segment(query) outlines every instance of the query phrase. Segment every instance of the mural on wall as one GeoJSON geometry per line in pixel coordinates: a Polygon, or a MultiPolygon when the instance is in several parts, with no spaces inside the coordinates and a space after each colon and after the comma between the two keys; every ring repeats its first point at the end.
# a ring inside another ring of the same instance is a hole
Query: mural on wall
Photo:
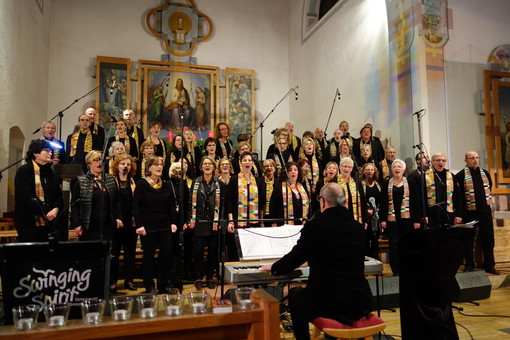
{"type": "Polygon", "coordinates": [[[427,45],[434,48],[439,48],[444,46],[448,40],[449,36],[448,31],[448,15],[447,0],[422,0],[422,29],[420,30],[420,34],[424,39],[427,45]]]}
{"type": "Polygon", "coordinates": [[[489,69],[496,70],[501,70],[506,71],[510,70],[510,44],[505,44],[499,46],[492,50],[490,54],[487,62],[488,62],[489,69]]]}
{"type": "Polygon", "coordinates": [[[150,33],[162,40],[171,57],[171,61],[184,62],[188,62],[198,43],[209,39],[213,31],[213,24],[210,18],[199,10],[193,0],[164,0],[163,5],[150,9],[146,16],[146,26],[150,33]]]}
{"type": "Polygon", "coordinates": [[[162,124],[161,136],[166,138],[169,132],[178,133],[182,131],[181,124],[195,132],[200,140],[206,139],[214,123],[213,100],[215,93],[212,71],[191,70],[178,68],[167,68],[145,67],[144,96],[144,106],[146,114],[147,127],[152,122],[156,121],[162,124]]]}
{"type": "MultiPolygon", "coordinates": [[[[253,133],[255,124],[254,119],[255,115],[254,102],[254,71],[241,69],[227,68],[226,70],[227,92],[226,104],[227,110],[227,120],[231,128],[231,139],[235,140],[237,135],[242,134],[247,134],[251,135],[253,133]]],[[[252,145],[256,144],[252,139],[252,145]]]]}
{"type": "Polygon", "coordinates": [[[108,128],[108,122],[110,122],[110,115],[118,118],[122,117],[123,110],[129,107],[130,99],[130,59],[98,56],[96,59],[96,82],[97,86],[101,86],[96,95],[96,102],[97,104],[99,124],[108,128]]]}

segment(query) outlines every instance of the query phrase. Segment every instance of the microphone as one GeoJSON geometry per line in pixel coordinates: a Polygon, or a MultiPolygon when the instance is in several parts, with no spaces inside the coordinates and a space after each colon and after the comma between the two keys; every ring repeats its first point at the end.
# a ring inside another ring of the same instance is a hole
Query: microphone
{"type": "Polygon", "coordinates": [[[336,90],[337,92],[338,100],[341,100],[341,95],[338,88],[336,90]]]}
{"type": "Polygon", "coordinates": [[[297,89],[300,88],[296,85],[294,92],[295,92],[295,100],[298,100],[298,94],[297,89]]]}
{"type": "Polygon", "coordinates": [[[370,197],[369,200],[369,202],[372,206],[374,210],[374,217],[378,219],[379,219],[377,206],[376,205],[375,199],[374,197],[370,197]]]}
{"type": "Polygon", "coordinates": [[[416,144],[418,145],[414,145],[412,146],[413,150],[415,148],[420,148],[420,144],[416,144]]]}
{"type": "Polygon", "coordinates": [[[275,128],[275,129],[271,131],[272,136],[273,135],[277,132],[278,128],[275,128]]]}
{"type": "Polygon", "coordinates": [[[418,115],[422,112],[426,110],[427,109],[422,109],[418,111],[413,113],[412,115],[418,115]]]}
{"type": "Polygon", "coordinates": [[[114,94],[113,93],[116,83],[116,79],[114,79],[113,82],[112,87],[110,89],[110,94],[114,94]]]}

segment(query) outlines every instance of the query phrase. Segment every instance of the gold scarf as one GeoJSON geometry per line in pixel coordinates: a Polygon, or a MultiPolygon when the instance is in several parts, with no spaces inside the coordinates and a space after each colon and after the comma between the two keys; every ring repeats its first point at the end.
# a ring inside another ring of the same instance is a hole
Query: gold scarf
{"type": "Polygon", "coordinates": [[[79,137],[80,133],[86,133],[86,136],[84,144],[84,152],[87,153],[91,151],[92,149],[92,134],[90,130],[89,129],[83,130],[82,131],[81,129],[74,132],[71,137],[71,144],[70,157],[71,157],[75,156],[79,137]]]}
{"type": "MultiPolygon", "coordinates": [[[[258,203],[258,189],[255,178],[251,174],[249,183],[241,173],[238,177],[238,220],[256,220],[259,218],[258,203]]],[[[244,222],[238,222],[238,227],[246,227],[248,223],[244,222]]]]}
{"type": "Polygon", "coordinates": [[[338,177],[338,182],[344,190],[346,199],[345,202],[345,206],[351,205],[355,221],[362,223],[362,217],[361,204],[360,195],[357,189],[356,183],[351,176],[347,182],[340,174],[338,177]],[[349,198],[347,192],[349,191],[351,194],[352,199],[350,203],[349,198]]]}
{"type": "MultiPolygon", "coordinates": [[[[293,197],[293,192],[289,184],[288,186],[286,182],[282,182],[282,193],[287,193],[287,196],[283,195],[284,197],[284,218],[303,218],[307,216],[309,208],[310,200],[309,202],[308,196],[305,189],[301,183],[297,182],[296,187],[298,190],[301,197],[302,205],[302,216],[294,216],[293,197]]],[[[291,225],[295,225],[293,220],[289,220],[284,223],[291,225]]]]}
{"type": "MultiPolygon", "coordinates": [[[[427,201],[429,206],[436,204],[436,186],[434,177],[434,172],[431,168],[425,172],[426,183],[427,195],[427,201]]],[[[446,186],[447,186],[446,190],[447,200],[446,209],[449,213],[453,213],[453,194],[454,186],[453,175],[449,171],[445,170],[446,172],[446,182],[447,180],[446,186]]]]}
{"type": "MultiPolygon", "coordinates": [[[[470,169],[467,167],[463,168],[465,176],[464,181],[465,192],[464,192],[466,200],[466,207],[468,211],[476,211],[476,202],[475,197],[474,186],[470,169]]],[[[490,184],[487,176],[481,167],[480,169],[480,173],[483,183],[484,191],[487,205],[492,205],[492,200],[490,184]]]]}

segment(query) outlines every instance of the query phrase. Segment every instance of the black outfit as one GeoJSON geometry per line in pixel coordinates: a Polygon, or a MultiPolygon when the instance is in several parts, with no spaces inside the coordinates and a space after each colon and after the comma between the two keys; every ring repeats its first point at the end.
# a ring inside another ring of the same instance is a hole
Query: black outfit
{"type": "MultiPolygon", "coordinates": [[[[366,239],[367,251],[366,255],[370,257],[378,259],[379,257],[379,238],[381,229],[380,228],[380,220],[375,219],[373,215],[368,221],[368,226],[366,230],[366,239]]],[[[365,195],[367,202],[370,202],[370,198],[373,197],[375,201],[376,207],[379,211],[380,206],[381,196],[381,191],[377,185],[375,181],[372,187],[365,185],[365,195]]],[[[371,203],[368,203],[368,209],[373,209],[371,203]]]]}
{"type": "MultiPolygon", "coordinates": [[[[221,201],[221,192],[216,193],[221,186],[216,177],[212,177],[208,184],[201,176],[194,180],[191,187],[190,202],[191,207],[191,198],[193,194],[193,189],[196,183],[200,183],[197,191],[196,208],[196,223],[193,232],[193,250],[194,270],[195,276],[197,280],[202,280],[205,271],[207,281],[213,280],[214,272],[218,270],[219,259],[218,254],[218,239],[219,235],[218,228],[213,229],[213,222],[199,222],[199,220],[214,220],[216,200],[216,195],[220,195],[221,201]],[[206,246],[207,248],[207,259],[204,267],[204,252],[206,246]]],[[[220,209],[223,204],[220,200],[220,209]]]]}
{"type": "Polygon", "coordinates": [[[389,170],[389,174],[383,178],[383,168],[382,161],[377,164],[377,167],[380,175],[381,181],[381,182],[390,178],[393,177],[392,165],[393,161],[386,160],[389,170]]]}
{"type": "MultiPolygon", "coordinates": [[[[84,151],[85,142],[87,134],[80,132],[77,143],[76,151],[74,156],[71,156],[71,140],[72,134],[67,136],[66,145],[66,161],[70,164],[80,164],[84,173],[87,173],[88,169],[87,165],[85,161],[85,157],[88,153],[84,151]]],[[[92,150],[101,150],[104,142],[104,135],[103,138],[103,142],[101,142],[99,137],[95,134],[91,133],[92,139],[92,150]]]]}
{"type": "Polygon", "coordinates": [[[103,127],[99,125],[97,125],[98,131],[97,135],[93,133],[95,124],[94,122],[91,122],[89,128],[93,135],[97,136],[98,143],[98,149],[93,149],[96,150],[102,150],[105,142],[105,131],[103,127]]]}
{"type": "MultiPolygon", "coordinates": [[[[136,142],[134,138],[128,136],[130,145],[129,155],[131,155],[134,159],[138,158],[138,149],[136,146],[136,142]]],[[[107,143],[106,152],[108,153],[112,143],[117,140],[115,136],[109,138],[107,143]]],[[[119,138],[120,142],[125,145],[125,138],[119,138]]]]}
{"type": "Polygon", "coordinates": [[[123,224],[123,228],[117,228],[115,231],[112,246],[112,250],[111,273],[112,283],[116,283],[119,278],[119,258],[121,249],[124,249],[124,279],[125,283],[134,281],[135,270],[136,245],[138,237],[134,223],[132,211],[133,203],[133,193],[130,180],[122,181],[118,178],[116,179],[119,195],[121,218],[123,224]]]}
{"type": "MultiPolygon", "coordinates": [[[[175,210],[175,214],[177,221],[178,232],[183,232],[183,244],[184,252],[183,251],[184,272],[183,274],[185,279],[192,280],[192,266],[193,230],[187,229],[184,233],[182,230],[183,225],[189,223],[190,219],[190,212],[189,197],[190,193],[186,179],[184,179],[183,186],[183,192],[182,196],[185,203],[181,204],[180,178],[172,177],[167,182],[170,187],[171,199],[176,202],[175,210]],[[183,211],[184,221],[181,222],[181,208],[183,211]]],[[[171,257],[172,267],[171,272],[174,273],[180,272],[179,252],[181,251],[178,237],[173,237],[172,242],[172,252],[171,257]]]]}
{"type": "Polygon", "coordinates": [[[153,279],[156,273],[158,280],[158,287],[161,291],[168,287],[170,279],[170,263],[172,247],[172,239],[171,224],[178,224],[178,220],[175,214],[175,202],[171,195],[171,190],[169,184],[165,182],[160,189],[155,189],[144,179],[137,181],[134,197],[133,206],[133,212],[137,228],[145,227],[146,232],[146,236],[141,236],[141,240],[143,248],[143,262],[142,264],[144,285],[147,291],[154,291],[154,284],[153,279]],[[155,272],[156,265],[155,252],[159,247],[158,264],[158,273],[155,272]]]}
{"type": "Polygon", "coordinates": [[[294,248],[280,260],[273,264],[271,271],[273,275],[288,273],[307,261],[310,268],[310,274],[308,284],[305,288],[293,288],[289,294],[289,305],[296,339],[309,339],[309,331],[308,322],[318,317],[331,318],[348,325],[368,314],[371,310],[371,294],[369,286],[364,274],[364,232],[360,224],[354,221],[345,207],[332,207],[324,211],[320,216],[306,224],[301,231],[301,236],[294,248]]]}
{"type": "MultiPolygon", "coordinates": [[[[57,176],[51,168],[51,164],[40,166],[40,176],[41,182],[44,192],[44,202],[41,202],[36,195],[34,170],[32,160],[28,160],[28,162],[20,167],[17,171],[15,177],[15,227],[18,233],[18,238],[19,242],[48,242],[49,226],[36,226],[36,218],[42,217],[55,207],[62,211],[63,205],[63,199],[59,181],[57,176]]],[[[55,220],[49,223],[54,224],[55,220]]]]}
{"type": "Polygon", "coordinates": [[[90,173],[86,175],[78,176],[78,181],[74,187],[72,201],[73,207],[71,211],[71,226],[73,229],[79,226],[82,226],[82,235],[79,240],[113,240],[114,232],[116,228],[116,219],[120,219],[120,201],[117,197],[118,193],[114,177],[106,173],[104,181],[99,181],[90,173]],[[78,198],[81,201],[77,202],[78,198]]]}
{"type": "Polygon", "coordinates": [[[380,210],[380,220],[386,222],[386,232],[389,244],[389,256],[390,266],[394,276],[399,275],[400,270],[399,247],[399,241],[408,234],[414,230],[413,223],[419,223],[419,218],[416,212],[415,189],[413,184],[408,181],[409,194],[410,198],[409,204],[410,218],[401,218],[401,208],[404,197],[404,184],[399,187],[393,185],[393,198],[395,221],[388,221],[389,207],[389,194],[388,192],[389,180],[385,180],[382,187],[380,210]]]}
{"type": "MultiPolygon", "coordinates": [[[[144,136],[143,130],[140,128],[134,125],[130,127],[132,128],[127,127],[126,134],[132,138],[135,130],[136,129],[138,135],[138,139],[139,143],[137,144],[136,145],[137,150],[139,151],[141,145],[145,139],[144,136]]],[[[136,140],[135,141],[136,143],[136,140]]]]}
{"type": "MultiPolygon", "coordinates": [[[[225,199],[225,216],[227,217],[230,212],[234,220],[238,220],[238,209],[239,205],[238,201],[239,197],[238,179],[241,174],[237,175],[233,175],[230,179],[229,183],[226,188],[225,199]]],[[[263,177],[253,177],[252,180],[255,179],[258,192],[258,211],[264,211],[266,202],[266,197],[264,189],[264,181],[263,177]]],[[[226,239],[228,256],[228,261],[237,261],[239,260],[236,242],[233,234],[229,233],[226,239]]],[[[247,223],[247,227],[257,227],[261,224],[258,222],[247,223]]],[[[248,195],[248,199],[250,199],[249,194],[248,195]]],[[[237,228],[237,221],[235,225],[237,228]]],[[[261,219],[263,216],[259,216],[261,219]]]]}
{"type": "MultiPolygon", "coordinates": [[[[483,182],[481,175],[480,168],[469,168],[472,179],[474,191],[476,208],[475,210],[468,210],[469,204],[466,200],[465,191],[465,175],[464,170],[459,171],[456,175],[460,190],[462,205],[464,208],[463,223],[470,222],[476,220],[478,221],[474,228],[469,229],[469,237],[466,245],[464,258],[465,260],[465,266],[468,270],[474,268],[474,246],[475,236],[478,231],[480,238],[480,242],[482,250],[485,270],[489,272],[494,272],[495,261],[494,258],[494,230],[491,206],[487,204],[483,182]]],[[[492,180],[489,172],[484,169],[484,171],[489,183],[490,189],[492,189],[492,180]]]]}
{"type": "Polygon", "coordinates": [[[326,138],[322,138],[322,140],[320,140],[316,138],[314,138],[314,139],[316,143],[319,147],[319,149],[317,153],[318,154],[320,159],[324,166],[326,163],[326,155],[327,149],[329,144],[326,138]]]}
{"type": "Polygon", "coordinates": [[[376,164],[377,164],[384,159],[385,155],[384,149],[380,140],[376,137],[372,137],[368,143],[364,142],[361,138],[354,141],[353,146],[353,153],[356,159],[361,159],[361,145],[364,144],[370,144],[371,146],[372,154],[372,158],[376,164]]]}
{"type": "Polygon", "coordinates": [[[447,203],[447,183],[446,176],[447,170],[443,168],[443,171],[439,172],[432,168],[434,172],[434,176],[436,199],[436,204],[433,206],[428,206],[427,195],[427,190],[425,186],[421,189],[425,190],[419,197],[425,201],[429,227],[436,228],[454,224],[454,217],[462,217],[463,211],[460,190],[455,176],[452,175],[454,184],[454,188],[452,197],[453,209],[454,213],[447,212],[446,201],[447,203]]]}
{"type": "MultiPolygon", "coordinates": [[[[288,207],[287,198],[287,192],[283,192],[282,183],[278,181],[273,188],[273,192],[271,196],[269,211],[270,218],[277,219],[281,219],[294,218],[293,222],[297,225],[303,225],[302,217],[309,217],[307,216],[303,216],[303,197],[292,192],[293,216],[285,216],[285,212],[284,205],[288,207]]],[[[275,222],[280,226],[285,224],[289,224],[289,221],[283,221],[279,222],[275,222]]],[[[287,182],[287,190],[293,191],[290,186],[287,182]]]]}
{"type": "Polygon", "coordinates": [[[54,137],[51,140],[43,136],[40,138],[50,143],[55,143],[57,144],[61,147],[59,148],[51,144],[49,144],[49,147],[52,153],[52,159],[58,158],[60,160],[58,164],[66,164],[66,151],[65,146],[63,142],[54,137]]]}
{"type": "Polygon", "coordinates": [[[226,154],[223,154],[223,149],[222,151],[221,144],[222,144],[219,139],[216,139],[216,154],[220,159],[223,158],[232,158],[233,150],[232,152],[233,148],[234,150],[233,143],[230,139],[227,139],[227,141],[225,144],[226,154]]]}
{"type": "Polygon", "coordinates": [[[299,150],[301,149],[302,143],[300,138],[294,135],[297,141],[295,148],[292,144],[292,139],[294,138],[289,138],[290,140],[288,148],[294,160],[300,159],[299,158],[299,150]]]}
{"type": "Polygon", "coordinates": [[[335,139],[332,139],[329,144],[323,156],[324,158],[324,163],[326,164],[329,162],[334,162],[338,164],[339,164],[340,160],[340,154],[341,152],[340,147],[340,143],[335,141],[335,139]],[[335,155],[331,155],[331,147],[332,145],[336,147],[336,153],[335,155]]]}

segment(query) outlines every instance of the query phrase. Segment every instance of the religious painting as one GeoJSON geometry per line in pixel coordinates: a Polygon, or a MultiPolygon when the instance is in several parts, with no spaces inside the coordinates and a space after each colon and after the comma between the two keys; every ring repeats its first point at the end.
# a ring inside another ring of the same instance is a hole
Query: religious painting
{"type": "Polygon", "coordinates": [[[96,83],[98,87],[96,94],[96,102],[97,104],[99,124],[106,127],[111,120],[111,116],[121,119],[123,111],[127,108],[130,101],[130,81],[131,63],[130,59],[124,58],[115,58],[98,56],[96,60],[96,83]]]}
{"type": "MultiPolygon", "coordinates": [[[[255,127],[255,109],[254,86],[254,71],[241,69],[227,68],[226,71],[226,88],[227,86],[226,97],[227,119],[231,129],[230,140],[236,140],[236,136],[240,134],[246,134],[251,135],[255,127]]],[[[254,140],[251,145],[255,145],[254,140]]]]}
{"type": "Polygon", "coordinates": [[[156,121],[160,123],[162,127],[160,136],[165,138],[176,133],[181,133],[183,129],[191,129],[200,140],[206,139],[213,128],[214,122],[214,105],[215,91],[212,71],[180,68],[149,67],[144,67],[143,106],[143,118],[148,127],[152,122],[156,121]]]}

